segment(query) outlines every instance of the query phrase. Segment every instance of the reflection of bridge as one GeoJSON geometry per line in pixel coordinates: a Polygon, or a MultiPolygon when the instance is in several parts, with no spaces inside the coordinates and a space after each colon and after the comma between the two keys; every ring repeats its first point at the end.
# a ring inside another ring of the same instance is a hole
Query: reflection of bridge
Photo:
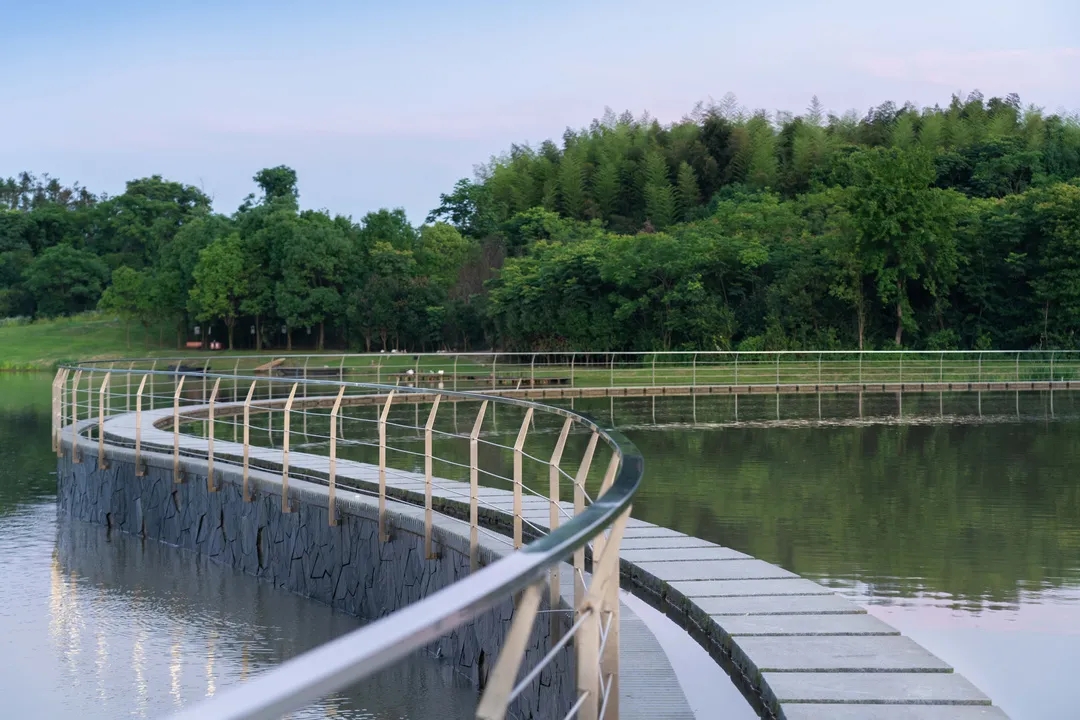
{"type": "Polygon", "coordinates": [[[1002,717],[977,689],[919,646],[826,589],[742,553],[629,518],[629,506],[641,475],[641,458],[628,440],[572,412],[509,398],[432,389],[341,382],[367,359],[340,357],[338,378],[308,376],[310,360],[292,378],[240,374],[241,359],[216,357],[213,362],[234,372],[181,374],[148,370],[128,361],[60,370],[54,400],[54,432],[61,463],[60,511],[191,549],[369,619],[393,615],[282,665],[192,711],[192,717],[271,717],[288,711],[427,646],[467,668],[484,690],[477,717],[503,717],[507,710],[521,717],[688,717],[689,710],[662,650],[618,598],[618,583],[663,609],[719,660],[764,714],[791,717],[887,717],[899,705],[913,718],[934,717],[934,706],[950,706],[950,717],[1002,717]],[[440,422],[440,402],[477,407],[470,433],[460,433],[440,422]],[[515,426],[510,440],[484,425],[498,406],[515,426]]]}

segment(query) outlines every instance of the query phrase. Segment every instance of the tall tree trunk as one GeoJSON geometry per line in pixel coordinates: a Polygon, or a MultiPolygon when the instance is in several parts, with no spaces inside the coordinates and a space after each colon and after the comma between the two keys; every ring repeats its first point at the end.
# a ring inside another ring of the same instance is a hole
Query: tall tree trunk
{"type": "Polygon", "coordinates": [[[234,350],[234,340],[235,318],[232,322],[227,324],[228,348],[230,352],[234,350]]]}
{"type": "Polygon", "coordinates": [[[287,345],[286,350],[291,352],[292,348],[292,328],[287,326],[287,332],[286,330],[287,340],[287,345]]]}
{"type": "Polygon", "coordinates": [[[261,352],[262,348],[261,323],[261,317],[258,313],[255,316],[255,324],[256,350],[261,352]]]}
{"type": "Polygon", "coordinates": [[[860,305],[857,310],[858,338],[858,346],[860,351],[864,350],[865,319],[865,309],[860,305]]]}
{"type": "Polygon", "coordinates": [[[371,333],[366,331],[364,334],[365,348],[366,354],[371,352],[371,333]]]}
{"type": "Polygon", "coordinates": [[[319,326],[319,330],[317,351],[322,352],[324,348],[325,334],[325,321],[320,321],[319,326]]]}

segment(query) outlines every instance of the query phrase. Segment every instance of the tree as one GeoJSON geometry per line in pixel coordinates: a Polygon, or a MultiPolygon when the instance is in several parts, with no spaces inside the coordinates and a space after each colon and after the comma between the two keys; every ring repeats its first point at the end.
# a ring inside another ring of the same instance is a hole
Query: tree
{"type": "Polygon", "coordinates": [[[229,350],[234,349],[234,331],[237,319],[248,291],[246,279],[244,249],[238,234],[234,233],[218,239],[200,251],[198,262],[193,271],[194,284],[190,295],[197,319],[204,321],[223,320],[227,329],[229,350]]]}
{"type": "Polygon", "coordinates": [[[132,321],[138,321],[146,328],[153,317],[154,307],[151,284],[147,273],[135,270],[129,267],[122,266],[113,271],[111,284],[104,292],[98,304],[98,309],[104,312],[116,314],[124,320],[127,346],[130,350],[130,328],[132,321]]]}
{"type": "Polygon", "coordinates": [[[275,167],[263,169],[256,173],[253,179],[263,192],[263,204],[270,204],[279,201],[289,205],[296,206],[298,202],[297,173],[293,169],[283,164],[275,167]]]}
{"type": "Polygon", "coordinates": [[[480,239],[495,232],[497,224],[492,205],[491,191],[486,184],[478,184],[462,178],[456,183],[452,192],[448,194],[440,194],[440,205],[429,213],[425,222],[432,223],[442,220],[451,223],[458,231],[467,236],[480,239]]]}
{"type": "Polygon", "coordinates": [[[104,262],[90,252],[73,248],[68,245],[59,245],[47,249],[33,261],[25,271],[26,283],[34,299],[36,308],[35,314],[42,317],[52,317],[75,314],[91,309],[96,305],[109,278],[108,268],[104,262]]]}
{"type": "Polygon", "coordinates": [[[646,220],[657,230],[663,230],[675,221],[677,213],[676,195],[669,178],[667,164],[660,152],[653,150],[646,156],[644,171],[645,181],[644,192],[646,220]]]}
{"type": "Polygon", "coordinates": [[[287,232],[278,238],[274,249],[280,274],[275,289],[275,302],[278,315],[285,321],[288,336],[287,343],[291,350],[292,330],[298,327],[319,326],[317,349],[321,351],[325,343],[325,323],[339,307],[347,259],[350,248],[342,226],[325,213],[306,211],[297,218],[291,232],[287,232]]]}
{"type": "Polygon", "coordinates": [[[687,221],[691,220],[695,211],[700,204],[700,192],[695,172],[689,164],[685,161],[680,164],[678,171],[676,192],[679,210],[682,219],[687,221]]]}
{"type": "Polygon", "coordinates": [[[918,281],[923,291],[933,298],[944,296],[955,276],[957,266],[953,197],[947,192],[932,187],[935,177],[932,161],[926,153],[905,151],[895,148],[875,148],[854,153],[849,160],[853,184],[848,189],[847,207],[855,234],[857,253],[863,260],[866,270],[874,275],[880,300],[895,307],[895,345],[900,348],[904,330],[916,328],[910,300],[911,285],[918,281]]]}

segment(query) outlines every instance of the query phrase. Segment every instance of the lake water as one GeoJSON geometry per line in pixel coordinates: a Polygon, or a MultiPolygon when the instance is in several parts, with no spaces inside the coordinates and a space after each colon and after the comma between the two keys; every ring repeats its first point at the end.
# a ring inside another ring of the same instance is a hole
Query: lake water
{"type": "Polygon", "coordinates": [[[1053,412],[1047,394],[944,396],[864,396],[860,423],[857,396],[823,396],[822,421],[817,422],[817,397],[781,397],[778,423],[775,397],[743,398],[739,414],[745,425],[735,424],[732,399],[660,399],[654,409],[652,400],[594,401],[576,406],[617,424],[645,456],[647,480],[634,505],[635,516],[744,551],[838,590],[941,657],[992,697],[1014,719],[1080,717],[1080,688],[1074,680],[1080,665],[1080,408],[1073,394],[1055,393],[1053,412]]]}
{"type": "MultiPolygon", "coordinates": [[[[54,459],[49,446],[49,377],[0,374],[0,691],[0,717],[78,718],[160,717],[359,626],[356,619],[185,552],[90,525],[56,521],[54,459]]],[[[348,690],[324,700],[293,717],[398,720],[471,719],[477,698],[471,683],[432,658],[418,656],[348,690]]]]}
{"type": "MultiPolygon", "coordinates": [[[[1080,660],[1080,403],[1076,393],[987,394],[956,395],[745,397],[737,409],[732,398],[603,399],[577,403],[577,408],[620,428],[639,446],[646,460],[646,482],[634,505],[635,516],[742,550],[839,590],[953,665],[1014,718],[1074,717],[1080,691],[1073,679],[1080,660]]],[[[0,692],[21,714],[152,715],[189,702],[356,626],[355,620],[189,555],[90,526],[56,523],[48,437],[48,378],[0,375],[0,609],[0,692]]],[[[469,717],[475,691],[430,658],[421,658],[308,711],[308,716],[395,718],[469,717]]],[[[492,410],[493,436],[512,437],[521,418],[492,410]]],[[[470,426],[476,409],[452,409],[439,420],[459,433],[470,426]]],[[[507,477],[510,458],[494,453],[481,461],[507,477]]],[[[467,447],[449,443],[436,454],[465,460],[467,447]]],[[[372,447],[344,448],[342,454],[373,461],[372,447]]],[[[402,423],[422,424],[420,409],[402,407],[402,423]]],[[[538,443],[552,445],[558,423],[536,432],[538,443]]],[[[579,457],[585,437],[572,438],[566,457],[579,457]]]]}

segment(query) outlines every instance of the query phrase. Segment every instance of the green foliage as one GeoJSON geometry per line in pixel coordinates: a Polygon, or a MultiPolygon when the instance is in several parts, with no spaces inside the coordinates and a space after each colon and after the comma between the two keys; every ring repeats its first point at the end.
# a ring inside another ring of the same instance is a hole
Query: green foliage
{"type": "Polygon", "coordinates": [[[711,349],[1080,347],[1080,199],[1080,121],[1022,106],[1016,96],[986,99],[977,92],[939,107],[921,109],[887,102],[865,113],[828,114],[816,97],[802,115],[748,111],[730,95],[669,125],[610,111],[590,125],[534,147],[518,144],[479,168],[474,179],[458,181],[419,228],[399,209],[378,209],[354,223],[350,218],[300,210],[297,174],[286,165],[264,169],[253,176],[258,189],[231,216],[212,212],[209,199],[198,188],[154,176],[131,181],[120,196],[97,198],[81,187],[27,174],[0,181],[0,316],[63,316],[99,305],[131,326],[171,325],[181,346],[195,322],[226,332],[237,346],[307,345],[389,350],[486,347],[513,350],[711,349]],[[234,327],[250,323],[253,331],[234,337],[234,327]]]}
{"type": "Polygon", "coordinates": [[[191,301],[196,310],[196,318],[200,320],[223,320],[228,330],[228,349],[234,349],[234,329],[243,303],[248,293],[246,280],[244,247],[238,234],[234,233],[214,241],[199,252],[199,259],[193,271],[194,284],[190,293],[191,301]]]}
{"type": "Polygon", "coordinates": [[[92,308],[96,305],[109,278],[108,268],[102,260],[89,251],[79,250],[67,245],[57,245],[42,252],[25,270],[26,285],[34,300],[36,316],[48,318],[76,314],[92,308]]]}

